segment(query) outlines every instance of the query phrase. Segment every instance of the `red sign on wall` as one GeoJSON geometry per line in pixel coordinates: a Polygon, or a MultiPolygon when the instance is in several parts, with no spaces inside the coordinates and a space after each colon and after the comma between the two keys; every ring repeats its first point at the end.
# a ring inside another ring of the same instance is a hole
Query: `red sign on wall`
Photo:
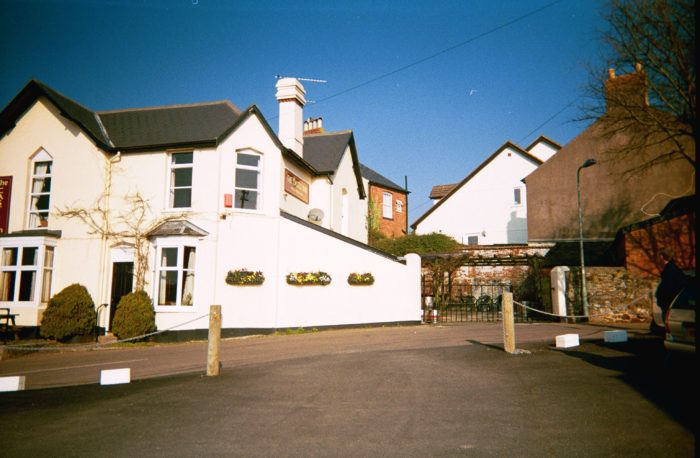
{"type": "Polygon", "coordinates": [[[0,234],[5,234],[8,232],[9,224],[9,213],[11,194],[12,180],[12,176],[7,176],[3,177],[0,177],[0,234]]]}

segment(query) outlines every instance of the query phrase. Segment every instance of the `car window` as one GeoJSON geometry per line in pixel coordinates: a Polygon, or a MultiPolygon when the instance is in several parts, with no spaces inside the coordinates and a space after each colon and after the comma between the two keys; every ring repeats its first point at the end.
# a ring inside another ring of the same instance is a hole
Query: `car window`
{"type": "Polygon", "coordinates": [[[685,288],[677,295],[672,304],[671,307],[675,309],[696,309],[696,292],[694,286],[689,286],[685,288]]]}

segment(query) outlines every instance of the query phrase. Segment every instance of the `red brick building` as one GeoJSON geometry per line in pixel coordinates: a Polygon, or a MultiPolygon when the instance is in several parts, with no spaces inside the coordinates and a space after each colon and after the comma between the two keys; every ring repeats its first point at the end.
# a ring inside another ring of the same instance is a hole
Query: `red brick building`
{"type": "Polygon", "coordinates": [[[618,235],[616,242],[618,252],[624,251],[625,266],[631,275],[639,277],[651,278],[658,278],[664,266],[659,253],[663,251],[670,253],[677,265],[683,270],[689,271],[696,269],[695,209],[697,204],[695,195],[672,200],[657,216],[623,228],[618,235]]]}
{"type": "Polygon", "coordinates": [[[406,236],[408,227],[408,191],[365,165],[361,165],[361,173],[367,187],[369,199],[368,206],[368,224],[370,231],[374,230],[389,238],[396,238],[406,236]]]}

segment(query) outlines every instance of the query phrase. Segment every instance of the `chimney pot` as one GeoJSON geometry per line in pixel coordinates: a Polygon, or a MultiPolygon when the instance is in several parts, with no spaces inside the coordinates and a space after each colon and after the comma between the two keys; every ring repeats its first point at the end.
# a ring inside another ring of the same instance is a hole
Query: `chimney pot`
{"type": "Polygon", "coordinates": [[[615,79],[615,70],[614,68],[610,68],[608,69],[609,79],[615,79]]]}

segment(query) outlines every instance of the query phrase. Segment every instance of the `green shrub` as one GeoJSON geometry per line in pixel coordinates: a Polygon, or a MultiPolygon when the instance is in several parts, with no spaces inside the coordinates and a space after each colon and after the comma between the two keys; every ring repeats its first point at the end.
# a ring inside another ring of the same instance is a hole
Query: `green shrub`
{"type": "Polygon", "coordinates": [[[40,334],[44,337],[63,341],[73,337],[92,333],[96,324],[96,315],[94,303],[89,293],[85,287],[79,284],[72,284],[62,290],[51,298],[41,320],[40,334]]]}
{"type": "Polygon", "coordinates": [[[126,339],[135,337],[155,331],[155,314],[151,299],[147,293],[141,290],[130,293],[122,297],[117,306],[112,326],[112,333],[120,339],[126,339]]]}
{"type": "Polygon", "coordinates": [[[376,240],[373,246],[379,249],[397,256],[403,256],[409,253],[424,254],[446,253],[458,250],[462,245],[454,239],[444,234],[434,233],[421,235],[413,234],[409,234],[404,237],[396,238],[391,239],[387,238],[376,240]]]}

